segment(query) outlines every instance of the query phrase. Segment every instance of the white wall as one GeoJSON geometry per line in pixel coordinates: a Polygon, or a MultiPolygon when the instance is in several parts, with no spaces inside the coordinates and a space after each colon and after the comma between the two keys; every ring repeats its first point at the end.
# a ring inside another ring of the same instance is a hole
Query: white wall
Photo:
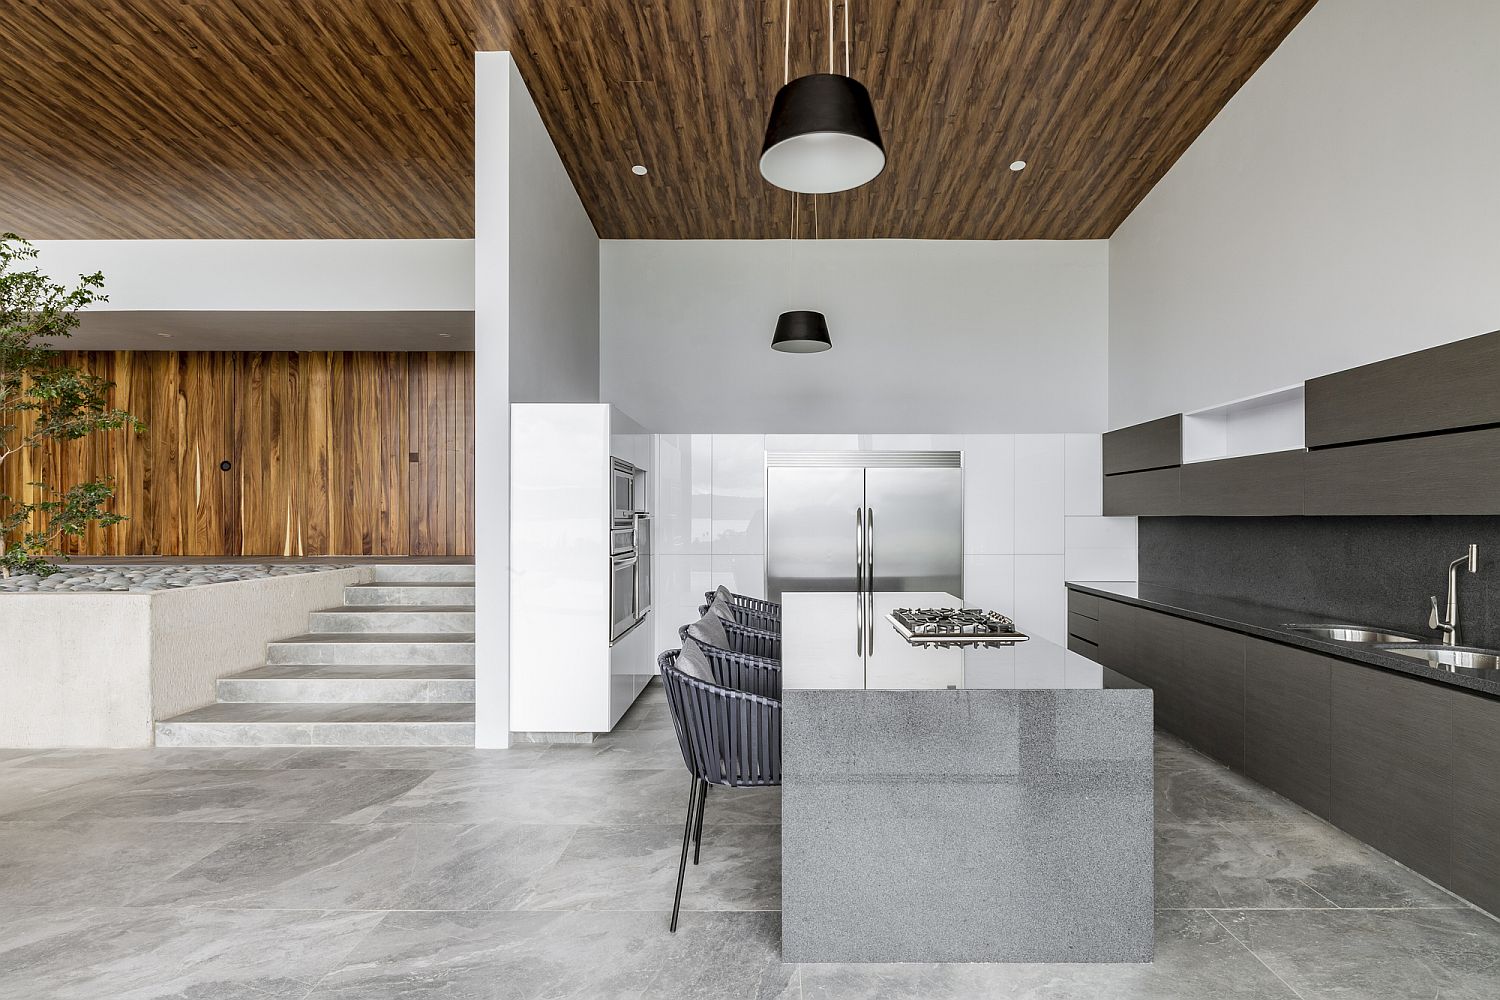
{"type": "Polygon", "coordinates": [[[134,240],[38,241],[37,265],[58,282],[70,282],[76,275],[103,271],[108,302],[92,306],[90,310],[279,310],[336,311],[471,310],[474,305],[474,243],[470,240],[350,240],[134,240]]]}
{"type": "Polygon", "coordinates": [[[1110,415],[1112,427],[1258,393],[1326,373],[1500,328],[1500,127],[1500,4],[1490,0],[1321,0],[1110,239],[1110,415]]]}
{"type": "Polygon", "coordinates": [[[515,402],[595,402],[599,400],[599,240],[513,61],[509,70],[510,303],[511,397],[515,402]]]}
{"type": "Polygon", "coordinates": [[[1106,428],[1108,251],[1105,242],[855,241],[606,241],[601,244],[601,392],[656,432],[1097,432],[1106,428]],[[793,308],[817,308],[828,316],[834,350],[819,355],[787,355],[769,350],[777,314],[793,308]]]}
{"type": "Polygon", "coordinates": [[[704,593],[721,584],[738,593],[764,597],[765,551],[765,452],[821,450],[961,450],[965,455],[965,600],[1014,617],[1021,630],[1061,644],[1066,640],[1065,580],[1134,580],[1136,576],[1136,518],[1103,518],[1099,434],[866,434],[862,435],[740,434],[664,434],[656,438],[656,649],[677,648],[677,628],[696,618],[704,593]]]}

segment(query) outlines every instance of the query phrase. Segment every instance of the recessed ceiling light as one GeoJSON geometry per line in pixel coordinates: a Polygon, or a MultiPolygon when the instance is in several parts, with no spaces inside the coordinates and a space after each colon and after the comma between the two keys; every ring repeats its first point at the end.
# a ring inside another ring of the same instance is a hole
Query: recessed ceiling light
{"type": "Polygon", "coordinates": [[[632,173],[638,176],[644,176],[648,173],[648,169],[645,165],[637,164],[631,167],[632,173]]]}
{"type": "Polygon", "coordinates": [[[1009,166],[1010,171],[1018,172],[1022,170],[1027,166],[1026,161],[1022,160],[1015,160],[1009,166]]]}

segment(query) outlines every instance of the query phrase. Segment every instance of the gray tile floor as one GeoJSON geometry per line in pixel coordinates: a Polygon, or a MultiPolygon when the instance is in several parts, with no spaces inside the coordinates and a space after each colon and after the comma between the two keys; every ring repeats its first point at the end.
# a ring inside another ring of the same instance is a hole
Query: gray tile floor
{"type": "Polygon", "coordinates": [[[508,752],[415,748],[0,752],[0,999],[47,1000],[426,998],[818,998],[1032,998],[1405,998],[1471,1000],[1500,996],[1500,925],[1375,852],[1165,737],[1158,743],[1158,950],[1155,964],[1134,966],[787,966],[778,959],[779,806],[775,790],[712,793],[702,866],[690,870],[679,934],[666,933],[687,784],[659,688],[651,688],[616,733],[591,746],[524,747],[508,752]]]}

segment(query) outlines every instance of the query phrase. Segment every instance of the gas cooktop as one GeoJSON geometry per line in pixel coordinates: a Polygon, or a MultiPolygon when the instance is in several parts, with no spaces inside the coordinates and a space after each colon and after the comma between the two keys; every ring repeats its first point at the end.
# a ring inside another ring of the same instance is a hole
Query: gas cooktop
{"type": "Polygon", "coordinates": [[[966,608],[895,609],[887,617],[898,633],[911,645],[932,648],[960,646],[991,647],[1009,646],[1030,638],[1016,630],[1013,621],[998,613],[966,608]]]}

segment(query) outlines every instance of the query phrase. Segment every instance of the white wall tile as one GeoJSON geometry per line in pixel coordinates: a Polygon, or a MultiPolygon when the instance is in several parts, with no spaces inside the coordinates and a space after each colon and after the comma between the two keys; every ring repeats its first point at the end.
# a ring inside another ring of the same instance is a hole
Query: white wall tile
{"type": "Polygon", "coordinates": [[[789,452],[806,451],[843,451],[860,449],[860,434],[770,434],[765,436],[765,450],[774,452],[783,451],[789,452]]]}
{"type": "Polygon", "coordinates": [[[1075,548],[1070,546],[1065,557],[1066,579],[1074,581],[1136,581],[1138,576],[1138,563],[1137,550],[1133,548],[1075,548]]]}
{"type": "Polygon", "coordinates": [[[1014,437],[1010,435],[965,435],[963,439],[965,492],[964,499],[964,548],[967,553],[1007,554],[1014,552],[1014,437]]]}
{"type": "Polygon", "coordinates": [[[1015,605],[1014,570],[1014,557],[1007,555],[973,554],[965,556],[964,573],[964,598],[966,605],[998,612],[1012,618],[1015,605]]]}
{"type": "Polygon", "coordinates": [[[713,589],[712,557],[708,555],[677,555],[659,554],[654,557],[653,604],[652,616],[655,620],[655,644],[658,652],[679,647],[677,632],[679,627],[699,618],[696,608],[703,603],[705,592],[713,589]]]}
{"type": "Polygon", "coordinates": [[[712,467],[712,551],[715,555],[724,554],[764,555],[765,549],[765,439],[763,435],[714,435],[712,467]]]}
{"type": "Polygon", "coordinates": [[[1063,554],[1065,545],[1064,530],[1064,435],[1016,435],[1014,467],[1014,552],[1018,554],[1063,554]]]}
{"type": "Polygon", "coordinates": [[[955,434],[875,434],[861,436],[860,448],[871,450],[957,451],[963,449],[963,436],[955,434]]]}
{"type": "Polygon", "coordinates": [[[1137,548],[1138,520],[1133,517],[1092,517],[1070,516],[1065,519],[1066,529],[1066,547],[1070,551],[1074,548],[1137,548]]]}
{"type": "Polygon", "coordinates": [[[1066,642],[1066,598],[1064,586],[1065,574],[1064,555],[1016,555],[1015,560],[1015,613],[1013,617],[1020,631],[1060,644],[1066,642]]]}
{"type": "Polygon", "coordinates": [[[707,435],[663,434],[657,436],[654,497],[652,511],[655,517],[653,540],[657,552],[667,554],[711,554],[712,500],[711,492],[712,460],[711,437],[707,435]]]}
{"type": "Polygon", "coordinates": [[[1102,515],[1102,436],[1094,434],[1067,434],[1065,440],[1065,513],[1069,515],[1102,515]]]}

